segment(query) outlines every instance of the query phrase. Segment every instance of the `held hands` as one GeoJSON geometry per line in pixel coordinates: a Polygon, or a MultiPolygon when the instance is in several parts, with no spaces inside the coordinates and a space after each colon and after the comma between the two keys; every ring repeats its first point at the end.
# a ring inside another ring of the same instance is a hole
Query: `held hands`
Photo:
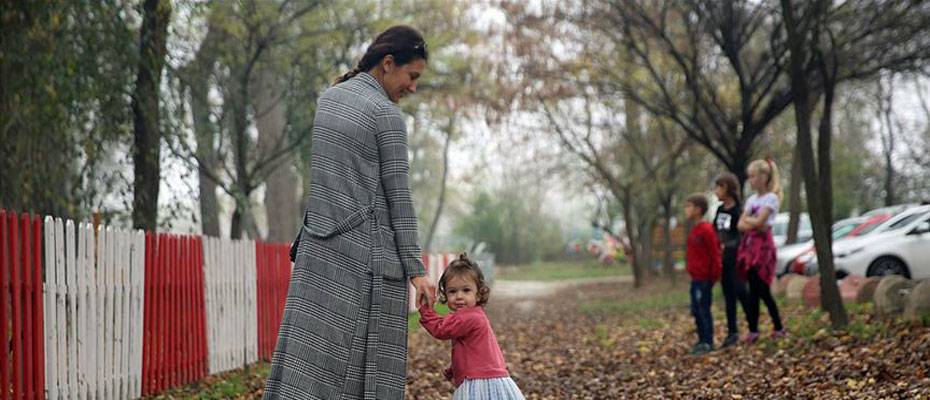
{"type": "Polygon", "coordinates": [[[443,370],[443,375],[447,380],[452,381],[453,381],[453,373],[451,365],[449,366],[443,370]]]}
{"type": "Polygon", "coordinates": [[[410,277],[410,281],[416,290],[417,294],[416,302],[417,306],[427,305],[432,307],[436,300],[436,289],[434,284],[425,276],[410,277]]]}

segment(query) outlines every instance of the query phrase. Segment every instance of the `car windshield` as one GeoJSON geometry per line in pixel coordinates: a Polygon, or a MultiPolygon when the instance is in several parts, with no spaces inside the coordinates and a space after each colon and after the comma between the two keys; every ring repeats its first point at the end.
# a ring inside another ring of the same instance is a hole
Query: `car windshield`
{"type": "Polygon", "coordinates": [[[858,225],[857,223],[847,223],[849,224],[844,224],[837,227],[833,230],[832,234],[832,238],[835,240],[843,238],[849,235],[849,233],[853,231],[858,225]]]}
{"type": "Polygon", "coordinates": [[[904,217],[890,225],[888,227],[885,231],[891,231],[895,230],[900,229],[907,226],[912,222],[928,214],[927,210],[923,212],[915,213],[904,217]]]}
{"type": "Polygon", "coordinates": [[[777,236],[782,236],[786,235],[786,232],[788,224],[787,222],[783,223],[777,223],[773,224],[772,229],[772,235],[777,236]]]}

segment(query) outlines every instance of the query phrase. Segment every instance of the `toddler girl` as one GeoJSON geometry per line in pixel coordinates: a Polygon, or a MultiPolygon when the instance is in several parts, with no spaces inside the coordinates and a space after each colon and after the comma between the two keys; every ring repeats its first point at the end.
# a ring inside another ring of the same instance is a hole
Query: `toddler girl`
{"type": "Polygon", "coordinates": [[[434,338],[452,341],[452,366],[444,371],[444,375],[453,382],[456,388],[452,399],[524,399],[523,394],[508,374],[503,356],[489,321],[484,311],[490,291],[478,266],[463,253],[456,260],[452,261],[441,277],[438,285],[440,302],[448,305],[452,312],[444,317],[440,317],[429,304],[421,303],[419,307],[421,324],[434,338]]]}

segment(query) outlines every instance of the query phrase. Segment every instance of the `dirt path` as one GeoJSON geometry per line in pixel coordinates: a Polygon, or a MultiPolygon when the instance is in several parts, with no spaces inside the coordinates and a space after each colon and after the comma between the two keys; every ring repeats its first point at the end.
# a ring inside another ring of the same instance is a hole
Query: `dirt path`
{"type": "Polygon", "coordinates": [[[538,299],[553,295],[560,290],[567,288],[576,287],[598,283],[601,284],[623,284],[632,283],[632,276],[621,276],[598,278],[587,278],[557,281],[527,281],[505,280],[498,280],[494,282],[492,288],[495,298],[508,299],[538,299]]]}

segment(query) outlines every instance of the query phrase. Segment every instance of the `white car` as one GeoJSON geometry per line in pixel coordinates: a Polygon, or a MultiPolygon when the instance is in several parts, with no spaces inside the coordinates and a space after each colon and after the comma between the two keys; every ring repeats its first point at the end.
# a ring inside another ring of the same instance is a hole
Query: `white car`
{"type": "MultiPolygon", "coordinates": [[[[783,212],[776,215],[772,228],[772,232],[774,244],[778,248],[782,247],[786,241],[790,216],[788,212],[783,212]]],[[[797,234],[797,243],[805,242],[811,239],[813,235],[812,227],[808,213],[799,213],[799,222],[797,234]]]]}
{"type": "Polygon", "coordinates": [[[876,276],[896,274],[915,279],[930,278],[930,206],[920,206],[890,220],[876,233],[835,243],[833,251],[836,270],[862,276],[876,276]]]}
{"type": "MultiPolygon", "coordinates": [[[[783,245],[778,247],[776,255],[776,273],[779,277],[790,272],[791,265],[797,257],[809,252],[813,248],[814,244],[813,239],[808,241],[795,243],[790,245],[783,245]]],[[[843,237],[860,224],[868,219],[864,217],[854,217],[838,221],[833,224],[832,233],[834,240],[838,240],[843,237]]]]}

